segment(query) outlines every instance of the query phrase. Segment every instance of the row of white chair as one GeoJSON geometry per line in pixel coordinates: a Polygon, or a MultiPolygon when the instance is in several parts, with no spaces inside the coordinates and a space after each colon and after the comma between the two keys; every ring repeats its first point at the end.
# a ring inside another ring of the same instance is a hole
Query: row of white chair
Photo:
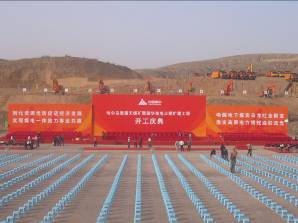
{"type": "Polygon", "coordinates": [[[86,173],[76,185],[55,204],[52,208],[43,218],[40,222],[41,223],[52,223],[57,215],[58,215],[64,210],[65,206],[71,202],[78,194],[97,171],[103,166],[106,161],[108,156],[104,155],[90,170],[86,173]]]}
{"type": "MultiPolygon", "coordinates": [[[[254,171],[275,181],[282,184],[291,189],[297,192],[298,191],[298,187],[297,183],[292,182],[286,178],[272,173],[268,172],[252,166],[252,167],[254,171]]],[[[249,160],[253,163],[260,167],[271,170],[274,172],[273,170],[274,170],[278,172],[278,170],[283,171],[284,174],[290,178],[291,178],[290,176],[294,177],[297,176],[293,174],[288,172],[284,173],[284,171],[279,169],[277,169],[274,167],[268,166],[268,168],[266,164],[254,160],[246,157],[244,156],[240,156],[241,158],[245,160],[249,160]],[[293,175],[295,176],[292,176],[293,175]]]]}
{"type": "Polygon", "coordinates": [[[278,155],[274,154],[273,156],[276,160],[277,159],[288,162],[295,164],[297,164],[298,166],[298,157],[293,155],[292,156],[284,155],[278,155]]]}
{"type": "Polygon", "coordinates": [[[292,172],[296,174],[298,174],[298,168],[296,168],[289,166],[285,164],[283,164],[277,161],[266,158],[262,156],[257,155],[253,155],[254,158],[270,164],[282,169],[292,172]]]}
{"type": "Polygon", "coordinates": [[[232,214],[237,221],[242,223],[246,223],[250,222],[250,220],[247,216],[247,215],[242,212],[230,199],[225,196],[223,192],[222,192],[216,187],[214,185],[207,177],[194,166],[187,160],[181,155],[178,155],[179,158],[186,167],[199,179],[216,199],[232,214]]]}
{"type": "MultiPolygon", "coordinates": [[[[268,181],[261,177],[243,169],[239,167],[235,167],[235,170],[255,181],[267,189],[273,192],[273,193],[289,202],[295,206],[298,206],[298,198],[295,196],[275,185],[268,182],[268,181]]],[[[269,175],[267,174],[274,175],[260,169],[258,169],[247,163],[239,160],[236,162],[247,168],[251,171],[253,171],[262,175],[269,175]]],[[[214,156],[217,160],[225,165],[229,166],[229,162],[217,156],[214,156]]]]}
{"type": "MultiPolygon", "coordinates": [[[[58,173],[62,170],[69,167],[70,164],[80,159],[81,154],[77,154],[63,163],[59,165],[51,170],[40,176],[31,181],[15,191],[8,194],[4,196],[0,199],[0,207],[2,207],[9,202],[15,198],[19,197],[24,193],[37,186],[41,183],[45,181],[47,179],[53,176],[58,173]]],[[[49,161],[51,162],[55,161],[53,160],[54,161],[49,161]]]]}
{"type": "Polygon", "coordinates": [[[156,175],[158,180],[160,191],[162,195],[162,197],[167,213],[167,215],[169,223],[174,223],[178,222],[178,220],[176,216],[174,208],[172,203],[162,174],[156,157],[154,153],[152,156],[152,159],[156,175]]]}
{"type": "Polygon", "coordinates": [[[0,169],[1,168],[10,164],[16,163],[29,158],[33,155],[31,154],[25,154],[27,155],[19,156],[14,158],[1,163],[0,165],[0,169]]]}
{"type": "Polygon", "coordinates": [[[13,159],[19,156],[19,154],[5,154],[1,156],[0,159],[0,166],[1,164],[1,163],[10,159],[13,159]]]}
{"type": "Polygon", "coordinates": [[[135,198],[135,202],[134,219],[134,223],[141,223],[142,213],[142,155],[139,154],[138,156],[137,167],[136,187],[135,198]]]}
{"type": "Polygon", "coordinates": [[[14,211],[13,210],[12,214],[6,217],[6,223],[14,223],[21,218],[34,207],[36,207],[40,202],[44,200],[58,189],[58,187],[70,179],[74,175],[91,161],[95,156],[94,154],[91,154],[81,162],[62,176],[57,180],[42,191],[34,196],[14,211]]]}
{"type": "Polygon", "coordinates": [[[22,164],[19,166],[11,170],[9,170],[5,172],[0,174],[0,180],[4,179],[17,173],[18,173],[23,170],[26,169],[33,167],[35,165],[45,161],[49,159],[53,156],[53,154],[50,154],[46,155],[38,159],[28,163],[22,164]]]}
{"type": "Polygon", "coordinates": [[[271,199],[263,194],[255,188],[249,184],[247,183],[238,176],[230,172],[221,166],[207,158],[203,155],[200,155],[201,159],[210,166],[215,169],[219,172],[229,177],[229,179],[236,183],[237,185],[246,191],[253,197],[255,198],[273,211],[278,215],[284,220],[289,223],[298,223],[298,218],[296,217],[285,208],[281,205],[271,199]]]}
{"type": "Polygon", "coordinates": [[[96,220],[96,223],[102,223],[106,222],[114,197],[119,186],[120,180],[128,158],[128,155],[125,155],[119,168],[113,182],[109,192],[104,202],[102,207],[96,220]]]}
{"type": "Polygon", "coordinates": [[[64,154],[54,159],[42,164],[27,172],[22,174],[23,175],[17,176],[1,184],[0,185],[0,191],[3,191],[8,188],[36,174],[40,171],[44,169],[52,166],[58,162],[65,159],[66,155],[64,154]]]}
{"type": "Polygon", "coordinates": [[[166,154],[165,157],[165,158],[168,163],[170,167],[173,171],[177,177],[181,185],[186,193],[193,204],[198,214],[205,223],[213,223],[214,221],[214,219],[213,218],[204,204],[204,203],[197,195],[193,190],[192,188],[182,173],[179,169],[171,159],[170,156],[166,154]]]}

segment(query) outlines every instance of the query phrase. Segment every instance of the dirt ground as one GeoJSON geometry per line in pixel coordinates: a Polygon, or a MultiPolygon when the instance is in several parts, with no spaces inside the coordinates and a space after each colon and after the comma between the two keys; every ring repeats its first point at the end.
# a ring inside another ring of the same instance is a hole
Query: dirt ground
{"type": "MultiPolygon", "coordinates": [[[[81,158],[39,184],[6,204],[0,210],[0,220],[4,220],[28,200],[64,175],[90,154],[96,155],[90,162],[57,188],[57,190],[46,198],[20,218],[17,222],[39,222],[65,194],[73,188],[104,154],[108,154],[108,160],[93,176],[84,186],[81,190],[55,219],[55,222],[72,223],[81,222],[88,223],[95,222],[106,198],[125,154],[129,155],[107,217],[107,222],[117,223],[124,222],[134,222],[135,194],[137,170],[137,155],[142,154],[142,182],[141,186],[142,198],[142,222],[168,222],[167,214],[152,160],[152,154],[156,155],[159,166],[177,218],[179,222],[203,222],[197,211],[181,185],[179,180],[163,156],[167,153],[181,172],[197,196],[202,200],[215,222],[238,222],[231,213],[211,194],[207,188],[178,158],[178,152],[145,151],[141,152],[126,151],[84,151],[80,145],[68,145],[62,148],[56,148],[49,145],[43,145],[40,149],[28,152],[19,150],[0,151],[0,164],[2,154],[17,154],[21,155],[31,153],[31,157],[16,163],[0,167],[0,174],[40,158],[52,152],[53,156],[47,162],[65,153],[65,158],[51,166],[43,169],[37,173],[24,179],[10,187],[0,191],[1,198],[26,184],[77,154],[81,154],[81,158]]],[[[271,222],[283,222],[282,218],[232,181],[227,177],[211,167],[200,158],[201,154],[209,156],[209,151],[196,152],[184,152],[183,156],[213,183],[213,185],[235,204],[251,221],[256,223],[271,222]]],[[[237,172],[236,175],[265,195],[284,207],[297,218],[298,210],[295,206],[264,187],[255,181],[237,172]]],[[[296,168],[298,165],[278,160],[272,157],[273,152],[257,149],[254,153],[296,168]]],[[[298,192],[259,174],[263,178],[298,198],[298,192]]],[[[42,163],[24,169],[10,176],[0,180],[0,184],[28,172],[42,163]]],[[[214,162],[227,169],[223,164],[212,158],[214,162]]],[[[298,184],[294,179],[287,179],[293,183],[298,184]]],[[[247,151],[239,151],[241,155],[247,151]]]]}

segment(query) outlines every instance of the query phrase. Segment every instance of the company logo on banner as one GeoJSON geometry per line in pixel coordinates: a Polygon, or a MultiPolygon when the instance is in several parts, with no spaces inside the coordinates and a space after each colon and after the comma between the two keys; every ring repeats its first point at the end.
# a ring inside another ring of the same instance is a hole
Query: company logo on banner
{"type": "Polygon", "coordinates": [[[138,105],[145,106],[143,105],[147,105],[147,102],[142,98],[139,103],[138,105]]]}
{"type": "Polygon", "coordinates": [[[76,104],[10,104],[9,107],[8,119],[9,123],[9,131],[12,132],[20,131],[37,132],[42,132],[46,131],[51,132],[81,132],[84,134],[91,134],[91,130],[92,112],[90,105],[76,104]]]}
{"type": "Polygon", "coordinates": [[[147,102],[142,98],[138,104],[139,105],[143,106],[147,105],[160,106],[162,105],[162,101],[158,100],[148,100],[147,102]]]}
{"type": "Polygon", "coordinates": [[[202,127],[205,120],[206,104],[206,100],[205,96],[186,96],[164,95],[93,95],[94,133],[96,135],[101,135],[103,131],[108,132],[178,132],[176,131],[192,132],[197,135],[204,135],[206,130],[202,127]]]}
{"type": "Polygon", "coordinates": [[[218,133],[237,133],[241,132],[246,133],[277,133],[288,134],[288,111],[287,107],[280,106],[229,106],[213,105],[209,105],[207,108],[206,120],[207,126],[207,131],[209,134],[218,133]]]}

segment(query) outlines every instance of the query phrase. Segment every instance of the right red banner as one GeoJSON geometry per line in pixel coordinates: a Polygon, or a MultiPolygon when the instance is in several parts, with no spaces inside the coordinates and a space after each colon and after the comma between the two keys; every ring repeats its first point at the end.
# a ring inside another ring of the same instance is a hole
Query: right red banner
{"type": "Polygon", "coordinates": [[[213,105],[207,105],[206,119],[207,135],[214,135],[220,133],[273,133],[288,134],[288,108],[283,106],[235,106],[213,105]]]}

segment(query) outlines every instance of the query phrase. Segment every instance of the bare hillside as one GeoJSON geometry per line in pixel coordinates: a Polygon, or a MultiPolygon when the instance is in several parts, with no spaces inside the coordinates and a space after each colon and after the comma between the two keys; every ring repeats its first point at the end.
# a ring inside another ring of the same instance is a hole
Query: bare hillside
{"type": "Polygon", "coordinates": [[[154,69],[150,69],[138,70],[141,74],[150,76],[152,75],[162,77],[173,77],[179,75],[183,75],[195,73],[203,75],[212,70],[219,70],[219,69],[228,71],[233,70],[246,70],[248,65],[249,64],[253,64],[253,68],[258,74],[262,74],[266,72],[271,70],[276,71],[290,71],[298,73],[298,54],[249,54],[245,55],[241,55],[208,60],[180,63],[154,69]]]}
{"type": "Polygon", "coordinates": [[[141,75],[134,71],[124,66],[121,66],[109,63],[106,63],[93,59],[82,58],[66,56],[64,57],[44,57],[31,59],[13,60],[14,61],[6,60],[0,60],[0,87],[10,87],[25,86],[30,87],[38,85],[41,86],[51,84],[51,79],[70,78],[85,78],[90,81],[97,81],[100,79],[130,79],[141,78],[141,75]]]}

